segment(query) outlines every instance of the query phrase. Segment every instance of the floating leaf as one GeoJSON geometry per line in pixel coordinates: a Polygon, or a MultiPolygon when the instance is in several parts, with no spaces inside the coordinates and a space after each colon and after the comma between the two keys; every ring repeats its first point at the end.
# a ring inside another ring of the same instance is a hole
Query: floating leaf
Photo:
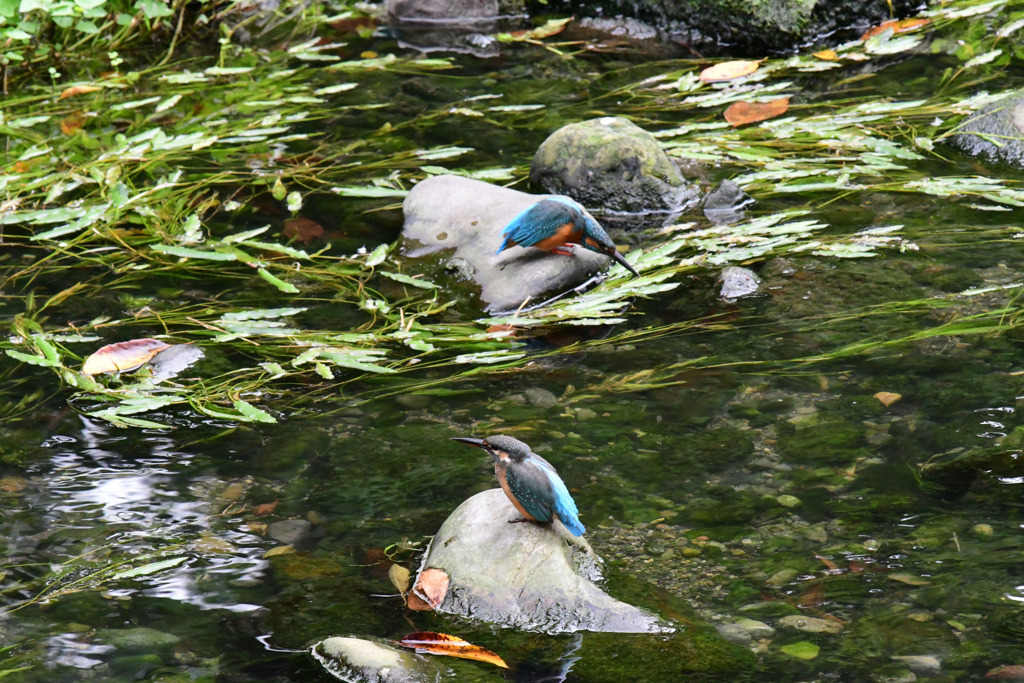
{"type": "Polygon", "coordinates": [[[279,499],[271,502],[261,504],[256,507],[255,512],[256,516],[267,516],[273,513],[279,503],[279,499]]]}
{"type": "Polygon", "coordinates": [[[424,631],[411,633],[398,641],[400,645],[414,649],[419,653],[425,653],[455,657],[490,663],[503,668],[508,668],[507,664],[495,653],[470,643],[456,636],[441,633],[424,631]]]}
{"type": "Polygon", "coordinates": [[[780,647],[780,650],[785,654],[797,659],[806,660],[810,660],[816,658],[820,650],[819,646],[807,641],[800,641],[780,647]]]}
{"type": "Polygon", "coordinates": [[[411,581],[411,572],[405,567],[396,563],[391,565],[388,572],[388,576],[391,583],[400,593],[404,600],[409,589],[411,581]]]}
{"type": "Polygon", "coordinates": [[[790,97],[784,97],[765,102],[736,102],[729,106],[724,113],[725,119],[734,126],[761,121],[779,116],[788,110],[790,97]]]}
{"type": "Polygon", "coordinates": [[[699,79],[706,83],[716,82],[735,79],[754,73],[759,67],[762,60],[735,60],[717,64],[703,70],[699,75],[699,79]]]}
{"type": "Polygon", "coordinates": [[[268,413],[260,409],[241,399],[237,399],[233,401],[234,408],[248,421],[268,423],[277,423],[276,419],[268,413]]]}
{"type": "Polygon", "coordinates": [[[67,88],[61,93],[58,99],[63,99],[77,95],[93,92],[101,90],[99,86],[81,84],[67,88]]]}
{"type": "Polygon", "coordinates": [[[563,31],[565,27],[573,18],[569,18],[555,19],[549,20],[543,25],[530,30],[522,30],[499,34],[495,37],[500,41],[505,42],[535,41],[555,35],[563,31]]]}
{"type": "Polygon", "coordinates": [[[280,291],[291,294],[299,293],[299,289],[293,285],[282,280],[263,268],[259,268],[258,273],[261,278],[278,288],[280,291]]]}
{"type": "Polygon", "coordinates": [[[888,30],[892,30],[894,34],[905,32],[931,23],[931,19],[921,18],[912,18],[908,19],[887,21],[877,26],[868,29],[860,38],[860,40],[867,40],[888,30]]]}
{"type": "Polygon", "coordinates": [[[830,49],[826,49],[818,52],[813,53],[813,56],[819,59],[829,61],[833,61],[838,59],[838,55],[834,50],[830,49]]]}
{"type": "Polygon", "coordinates": [[[111,344],[101,348],[88,357],[83,365],[82,372],[88,375],[129,371],[138,368],[170,345],[159,340],[148,338],[144,338],[111,344]]]}
{"type": "Polygon", "coordinates": [[[889,407],[889,406],[902,398],[901,394],[897,393],[880,391],[873,395],[873,397],[880,401],[885,407],[889,407]]]}
{"type": "Polygon", "coordinates": [[[134,578],[153,574],[166,569],[178,566],[187,561],[188,556],[179,556],[164,560],[125,570],[118,572],[111,577],[112,580],[118,580],[128,578],[134,578]]]}

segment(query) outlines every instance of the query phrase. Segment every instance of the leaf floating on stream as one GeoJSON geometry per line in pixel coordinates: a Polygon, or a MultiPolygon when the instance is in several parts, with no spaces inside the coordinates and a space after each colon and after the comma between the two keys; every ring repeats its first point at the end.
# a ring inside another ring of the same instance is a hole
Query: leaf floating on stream
{"type": "Polygon", "coordinates": [[[414,649],[419,653],[425,653],[455,657],[490,663],[503,668],[509,667],[497,654],[468,642],[456,636],[441,633],[424,631],[411,633],[398,641],[400,645],[414,649]]]}
{"type": "Polygon", "coordinates": [[[724,113],[725,119],[735,127],[745,124],[757,122],[780,116],[788,110],[790,97],[786,96],[761,103],[740,101],[729,106],[724,113]]]}
{"type": "Polygon", "coordinates": [[[701,71],[699,78],[702,82],[709,83],[730,80],[749,75],[757,71],[762,60],[735,60],[716,64],[701,71]]]}
{"type": "Polygon", "coordinates": [[[136,369],[148,361],[161,351],[169,347],[167,343],[152,338],[143,338],[108,345],[101,348],[88,357],[83,365],[82,372],[88,375],[129,371],[136,369]]]}

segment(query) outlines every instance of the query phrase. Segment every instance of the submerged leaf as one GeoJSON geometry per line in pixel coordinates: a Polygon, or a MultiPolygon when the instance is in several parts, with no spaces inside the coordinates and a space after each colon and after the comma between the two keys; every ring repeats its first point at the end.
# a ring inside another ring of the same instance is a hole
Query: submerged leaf
{"type": "Polygon", "coordinates": [[[128,578],[134,578],[153,574],[166,569],[178,566],[190,559],[186,556],[179,556],[121,571],[111,576],[111,580],[118,580],[128,578]]]}
{"type": "Polygon", "coordinates": [[[128,371],[136,369],[148,361],[161,351],[171,346],[159,340],[148,338],[144,338],[111,344],[101,348],[88,357],[83,365],[82,372],[87,375],[128,371]]]}
{"type": "Polygon", "coordinates": [[[389,579],[393,586],[397,589],[404,599],[409,589],[411,581],[411,572],[405,567],[396,563],[391,565],[388,572],[389,579]]]}
{"type": "Polygon", "coordinates": [[[461,658],[490,663],[503,668],[509,668],[501,657],[490,651],[470,643],[456,636],[434,632],[414,632],[397,641],[403,646],[415,649],[418,653],[427,653],[461,658]]]}
{"type": "Polygon", "coordinates": [[[728,107],[724,113],[725,119],[734,126],[761,121],[779,116],[787,111],[790,99],[788,96],[769,101],[756,103],[743,101],[734,103],[728,107]]]}
{"type": "Polygon", "coordinates": [[[716,82],[735,79],[754,73],[759,67],[762,60],[735,60],[717,64],[707,68],[700,72],[699,79],[706,83],[716,82]]]}

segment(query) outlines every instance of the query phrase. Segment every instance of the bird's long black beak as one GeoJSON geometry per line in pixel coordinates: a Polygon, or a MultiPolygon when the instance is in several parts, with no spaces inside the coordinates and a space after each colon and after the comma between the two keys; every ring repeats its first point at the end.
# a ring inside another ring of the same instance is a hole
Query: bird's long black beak
{"type": "Polygon", "coordinates": [[[632,273],[634,277],[640,277],[640,273],[634,268],[618,250],[613,249],[610,253],[611,258],[632,273]]]}
{"type": "Polygon", "coordinates": [[[474,438],[466,437],[452,437],[451,440],[482,448],[484,448],[485,444],[483,439],[474,438]]]}

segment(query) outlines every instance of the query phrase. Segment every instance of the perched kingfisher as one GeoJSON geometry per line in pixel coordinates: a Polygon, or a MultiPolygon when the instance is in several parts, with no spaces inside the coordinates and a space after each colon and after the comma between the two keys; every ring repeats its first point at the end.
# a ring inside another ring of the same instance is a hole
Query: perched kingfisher
{"type": "Polygon", "coordinates": [[[494,435],[483,439],[460,437],[451,440],[482,448],[493,458],[496,475],[501,487],[516,509],[525,517],[525,521],[548,523],[556,516],[573,535],[580,536],[586,532],[579,520],[577,507],[564,483],[552,465],[542,457],[532,452],[527,444],[512,437],[504,435],[494,435]]]}
{"type": "Polygon", "coordinates": [[[507,224],[502,233],[504,240],[497,254],[512,246],[533,247],[556,254],[571,255],[572,251],[565,248],[569,244],[579,244],[590,250],[607,255],[631,272],[637,278],[640,274],[619,252],[603,228],[580,204],[566,196],[552,196],[543,199],[522,211],[507,224]]]}

